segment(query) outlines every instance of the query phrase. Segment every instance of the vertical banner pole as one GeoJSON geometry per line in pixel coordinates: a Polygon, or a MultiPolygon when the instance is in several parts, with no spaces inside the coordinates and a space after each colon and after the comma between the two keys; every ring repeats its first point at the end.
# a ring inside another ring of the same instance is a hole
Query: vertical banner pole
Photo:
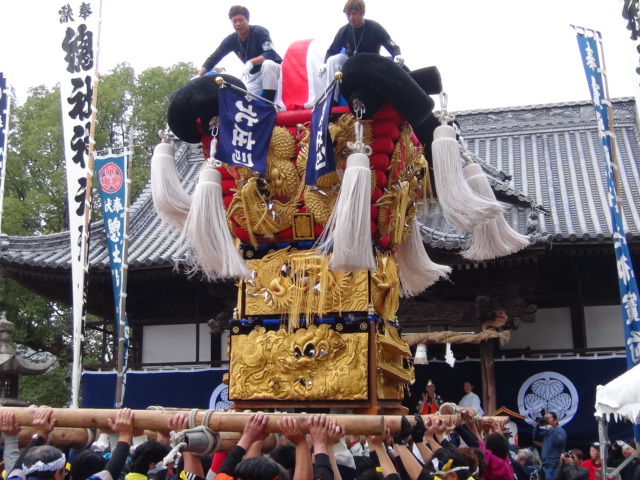
{"type": "MultiPolygon", "coordinates": [[[[609,208],[611,216],[612,235],[616,257],[623,323],[625,336],[627,367],[629,369],[640,363],[640,318],[638,314],[638,288],[626,237],[618,198],[617,177],[618,169],[615,160],[615,135],[613,125],[613,112],[612,105],[608,97],[608,91],[606,73],[604,69],[604,55],[600,32],[574,26],[593,103],[603,154],[608,187],[609,208]]],[[[640,440],[640,427],[634,424],[634,434],[636,441],[640,440]]]]}
{"type": "Polygon", "coordinates": [[[133,149],[133,132],[131,129],[129,141],[129,153],[126,157],[125,162],[126,176],[124,196],[125,200],[123,244],[122,252],[123,258],[121,274],[122,281],[119,300],[118,337],[118,352],[116,394],[115,399],[116,408],[121,408],[124,402],[129,342],[129,334],[128,319],[126,313],[127,283],[128,277],[128,255],[129,233],[130,211],[130,202],[131,180],[133,149]]]}
{"type": "Polygon", "coordinates": [[[99,41],[94,45],[94,32],[97,28],[99,40],[100,14],[93,11],[90,3],[80,2],[73,6],[69,3],[62,6],[58,12],[58,19],[63,31],[62,47],[66,73],[61,79],[60,86],[64,148],[66,162],[71,252],[73,303],[73,359],[71,377],[72,387],[70,408],[79,408],[80,387],[82,368],[82,353],[86,312],[86,289],[88,278],[88,267],[89,225],[91,210],[91,187],[93,160],[92,153],[94,140],[95,120],[97,96],[97,54],[99,47],[99,41]]]}
{"type": "Polygon", "coordinates": [[[10,115],[10,99],[7,79],[1,71],[0,73],[0,232],[1,232],[3,213],[3,203],[5,186],[6,170],[6,162],[8,147],[8,142],[10,115]]]}

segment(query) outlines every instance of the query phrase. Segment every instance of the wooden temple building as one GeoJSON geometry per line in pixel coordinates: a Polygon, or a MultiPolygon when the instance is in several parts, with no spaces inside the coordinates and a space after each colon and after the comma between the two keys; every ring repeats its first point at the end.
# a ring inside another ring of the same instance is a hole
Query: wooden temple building
{"type": "MultiPolygon", "coordinates": [[[[401,300],[398,316],[404,335],[449,331],[469,335],[481,333],[486,312],[505,311],[507,321],[490,329],[507,333],[507,342],[451,343],[457,359],[477,359],[459,378],[438,374],[433,361],[444,358],[445,346],[437,343],[427,345],[431,364],[417,367],[416,393],[422,389],[426,378],[433,378],[444,397],[462,396],[462,382],[472,377],[490,412],[503,404],[514,410],[518,407],[501,398],[501,380],[496,378],[494,392],[479,380],[493,376],[493,359],[531,359],[545,356],[570,357],[625,353],[617,275],[602,156],[592,105],[588,102],[569,103],[462,112],[456,114],[468,150],[482,166],[499,200],[505,204],[505,217],[514,230],[530,237],[530,246],[513,255],[479,263],[467,261],[459,254],[470,238],[445,220],[437,203],[431,206],[420,227],[426,250],[434,261],[453,267],[449,281],[440,281],[416,298],[401,300]]],[[[127,312],[132,334],[130,369],[163,368],[226,367],[225,327],[237,300],[234,283],[210,283],[183,273],[184,247],[178,243],[179,232],[160,221],[154,209],[149,185],[131,206],[127,312]]],[[[71,304],[71,280],[69,232],[35,237],[0,236],[0,265],[3,275],[12,278],[30,290],[56,302],[71,304]]],[[[634,98],[613,100],[622,214],[633,263],[640,266],[640,131],[634,98]]],[[[91,229],[87,309],[107,323],[114,322],[113,294],[103,223],[95,222],[91,229]]],[[[178,143],[176,161],[186,189],[193,192],[202,163],[202,153],[197,145],[178,143]]]]}

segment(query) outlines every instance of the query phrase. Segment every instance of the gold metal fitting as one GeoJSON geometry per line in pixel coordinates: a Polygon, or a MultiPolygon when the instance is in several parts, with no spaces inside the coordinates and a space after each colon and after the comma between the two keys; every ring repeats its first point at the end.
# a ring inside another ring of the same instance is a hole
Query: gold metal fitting
{"type": "Polygon", "coordinates": [[[218,76],[218,77],[215,78],[215,82],[219,85],[222,85],[224,83],[224,79],[223,78],[218,76]]]}
{"type": "Polygon", "coordinates": [[[335,74],[335,78],[339,80],[343,79],[342,78],[342,72],[336,72],[335,74]]]}

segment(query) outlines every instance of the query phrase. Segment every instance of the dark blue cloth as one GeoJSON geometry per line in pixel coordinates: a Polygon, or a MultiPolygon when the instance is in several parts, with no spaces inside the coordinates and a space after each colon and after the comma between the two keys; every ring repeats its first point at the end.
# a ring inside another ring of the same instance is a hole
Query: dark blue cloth
{"type": "Polygon", "coordinates": [[[327,93],[321,101],[316,104],[313,110],[312,117],[309,151],[305,180],[305,185],[316,186],[318,178],[328,173],[335,171],[335,163],[333,147],[328,130],[329,117],[333,100],[336,83],[334,82],[327,93]]]}
{"type": "Polygon", "coordinates": [[[264,177],[267,163],[267,154],[276,117],[276,110],[270,105],[257,101],[250,101],[245,97],[233,91],[232,87],[220,88],[219,97],[219,115],[220,119],[219,134],[219,142],[215,158],[231,166],[248,167],[259,173],[260,177],[264,177]]]}

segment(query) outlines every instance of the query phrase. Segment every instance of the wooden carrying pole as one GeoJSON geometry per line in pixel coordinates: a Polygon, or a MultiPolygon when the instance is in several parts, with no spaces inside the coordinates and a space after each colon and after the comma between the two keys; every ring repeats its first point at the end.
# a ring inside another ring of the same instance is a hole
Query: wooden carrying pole
{"type": "MultiPolygon", "coordinates": [[[[361,435],[382,435],[386,425],[392,434],[400,433],[401,416],[357,415],[343,414],[341,415],[326,415],[345,427],[346,434],[361,435]]],[[[108,430],[108,418],[116,419],[117,409],[53,409],[52,418],[56,419],[58,427],[72,427],[76,429],[97,429],[108,430]]],[[[215,432],[242,432],[251,413],[237,412],[209,412],[205,410],[195,410],[193,425],[201,425],[206,414],[210,413],[207,426],[215,432]]],[[[180,414],[190,415],[192,410],[134,410],[134,429],[141,430],[166,431],[168,419],[180,414]]],[[[301,430],[304,434],[309,432],[308,423],[309,414],[267,413],[267,433],[279,433],[277,420],[287,416],[295,417],[301,430]]],[[[31,426],[37,408],[0,407],[0,413],[7,411],[13,412],[17,423],[22,426],[31,426]]],[[[435,415],[424,415],[423,418],[431,417],[443,420],[447,426],[461,425],[460,415],[435,415]]],[[[220,443],[237,441],[238,436],[223,436],[220,443]]],[[[504,423],[506,417],[483,417],[493,418],[500,423],[504,423]]],[[[412,426],[415,422],[414,416],[407,416],[412,426]]]]}
{"type": "MultiPolygon", "coordinates": [[[[56,419],[56,425],[60,427],[93,428],[108,429],[108,418],[116,419],[117,410],[111,409],[53,409],[52,418],[56,419]]],[[[366,435],[382,435],[384,431],[384,417],[376,415],[328,415],[328,417],[336,419],[340,425],[344,425],[347,434],[366,435]]],[[[189,415],[192,410],[175,410],[169,411],[147,410],[134,410],[134,429],[166,430],[168,420],[180,413],[189,415]]],[[[212,412],[206,425],[215,432],[242,432],[251,413],[233,412],[212,412]]],[[[295,417],[301,430],[304,434],[309,432],[308,419],[310,415],[301,414],[269,413],[266,431],[270,433],[278,433],[277,420],[287,416],[295,417]]],[[[7,411],[13,412],[19,425],[31,425],[35,413],[37,409],[33,408],[9,407],[0,407],[0,412],[7,411]]],[[[198,410],[195,414],[194,425],[201,425],[207,410],[198,410]]]]}

